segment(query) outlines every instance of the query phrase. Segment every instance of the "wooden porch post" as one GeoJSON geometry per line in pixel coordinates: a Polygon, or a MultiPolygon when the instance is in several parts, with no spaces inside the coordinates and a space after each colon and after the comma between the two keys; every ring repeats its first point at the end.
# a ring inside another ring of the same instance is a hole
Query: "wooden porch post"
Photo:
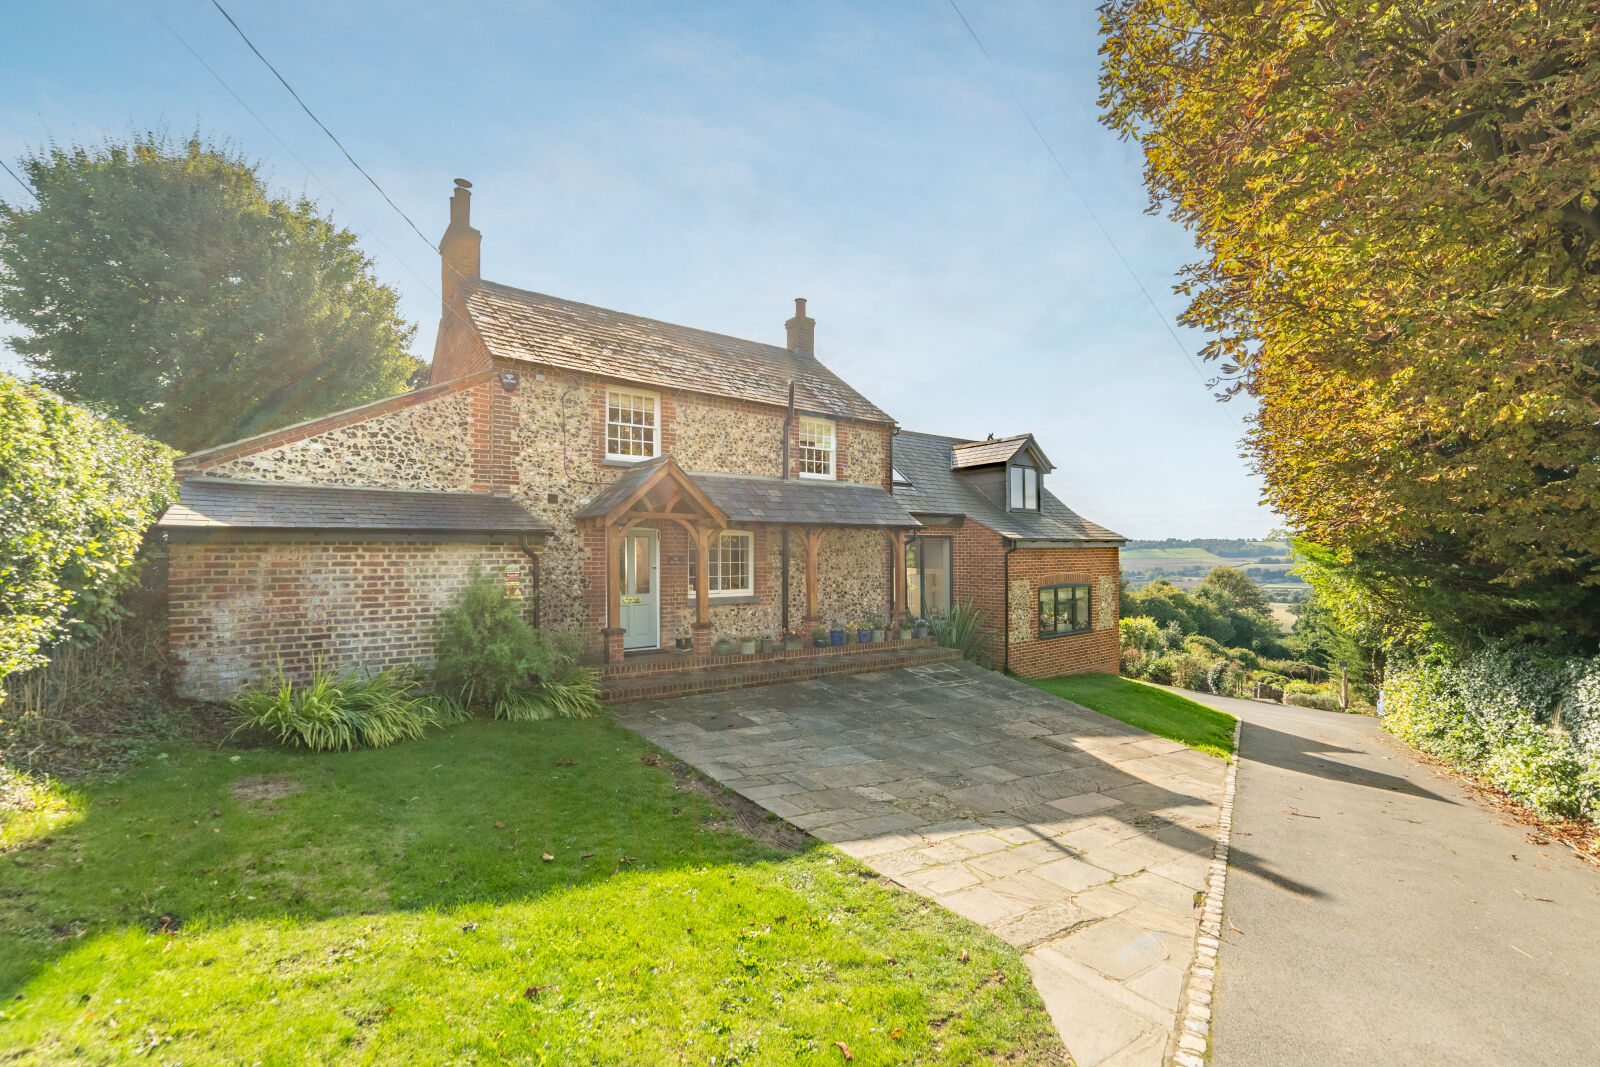
{"type": "Polygon", "coordinates": [[[805,566],[806,582],[806,613],[803,625],[813,629],[822,625],[817,603],[818,577],[818,552],[824,530],[814,527],[799,527],[798,531],[806,556],[805,566]]]}
{"type": "Polygon", "coordinates": [[[709,619],[709,545],[711,538],[717,535],[717,530],[695,524],[690,530],[696,557],[696,620],[691,626],[694,650],[697,655],[710,655],[713,643],[712,624],[709,619]]]}
{"type": "Polygon", "coordinates": [[[908,531],[895,529],[891,531],[892,551],[892,587],[891,622],[898,622],[907,617],[909,610],[906,602],[907,596],[905,580],[905,551],[908,531]]]}
{"type": "Polygon", "coordinates": [[[607,608],[606,625],[602,630],[606,662],[621,663],[623,655],[623,638],[624,630],[621,625],[621,587],[622,583],[621,562],[622,529],[616,524],[608,523],[605,528],[605,540],[607,556],[607,608]]]}

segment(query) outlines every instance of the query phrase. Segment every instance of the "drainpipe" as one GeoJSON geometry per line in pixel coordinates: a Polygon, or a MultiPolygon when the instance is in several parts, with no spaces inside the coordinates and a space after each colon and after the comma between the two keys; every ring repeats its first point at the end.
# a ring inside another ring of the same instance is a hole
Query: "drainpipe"
{"type": "Polygon", "coordinates": [[[1003,644],[1003,652],[1002,673],[1010,673],[1009,660],[1009,597],[1010,593],[1009,572],[1009,556],[1018,548],[1017,540],[1009,539],[1010,543],[1003,556],[1004,564],[1003,615],[1002,622],[1003,644]]]}
{"type": "MultiPolygon", "coordinates": [[[[790,588],[788,527],[780,527],[781,537],[780,551],[781,555],[781,612],[782,628],[787,631],[790,627],[790,588]]],[[[795,410],[795,381],[791,378],[788,382],[787,409],[783,426],[780,480],[788,480],[790,461],[790,439],[795,410]]]]}
{"type": "Polygon", "coordinates": [[[540,557],[530,546],[528,537],[524,536],[520,540],[520,548],[523,553],[530,561],[530,574],[533,597],[532,611],[534,628],[539,628],[541,599],[540,590],[540,557]]]}

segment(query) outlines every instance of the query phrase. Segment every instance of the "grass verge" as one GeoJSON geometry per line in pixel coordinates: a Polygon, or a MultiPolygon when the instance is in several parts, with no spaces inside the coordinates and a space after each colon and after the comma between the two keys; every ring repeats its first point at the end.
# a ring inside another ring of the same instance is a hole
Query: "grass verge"
{"type": "Polygon", "coordinates": [[[1232,752],[1232,734],[1236,721],[1233,716],[1149,684],[1108,674],[1074,674],[1045,679],[1023,680],[1035,687],[1131,725],[1215,756],[1226,759],[1232,752]]]}
{"type": "Polygon", "coordinates": [[[172,747],[127,777],[74,791],[71,804],[12,825],[0,856],[0,1042],[11,1063],[227,1062],[786,1063],[1061,1063],[1066,1057],[1017,952],[977,927],[882,881],[856,862],[814,842],[791,852],[738,832],[734,804],[718,788],[674,779],[671,764],[634,735],[602,719],[534,723],[470,722],[394,748],[332,754],[172,747]]]}

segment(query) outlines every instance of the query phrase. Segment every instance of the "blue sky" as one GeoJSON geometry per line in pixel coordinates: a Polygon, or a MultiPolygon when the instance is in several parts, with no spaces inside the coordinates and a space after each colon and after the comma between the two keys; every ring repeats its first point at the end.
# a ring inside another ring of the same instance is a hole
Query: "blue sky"
{"type": "MultiPolygon", "coordinates": [[[[1152,309],[945,0],[870,3],[379,3],[223,0],[246,31],[407,214],[434,240],[443,231],[452,177],[474,181],[474,222],[483,232],[483,275],[497,281],[724,333],[781,343],[794,296],[808,297],[820,358],[910,429],[963,436],[1033,431],[1058,468],[1047,484],[1074,508],[1130,537],[1258,535],[1277,524],[1239,453],[1248,405],[1217,402],[1165,328],[1183,308],[1170,289],[1177,270],[1196,253],[1177,225],[1146,215],[1138,152],[1096,124],[1097,25],[1090,0],[963,0],[962,9],[1159,308],[1152,309]]],[[[437,258],[323,136],[205,0],[65,1],[11,7],[0,46],[0,156],[152,126],[228,137],[260,161],[275,187],[308,194],[358,235],[418,329],[417,353],[426,359],[437,322],[437,258]],[[270,127],[278,142],[173,38],[164,18],[270,127]]],[[[5,198],[26,199],[3,173],[5,198]]],[[[1178,329],[1191,353],[1202,338],[1178,329]]]]}

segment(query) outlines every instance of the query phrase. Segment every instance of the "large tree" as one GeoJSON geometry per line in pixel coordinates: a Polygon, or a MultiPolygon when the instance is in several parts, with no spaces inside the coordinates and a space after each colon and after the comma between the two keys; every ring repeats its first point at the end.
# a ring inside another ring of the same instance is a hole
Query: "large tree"
{"type": "Polygon", "coordinates": [[[1504,632],[1600,639],[1600,122],[1600,0],[1477,0],[1425,5],[1391,0],[1113,0],[1103,5],[1102,105],[1109,125],[1143,144],[1152,205],[1192,228],[1205,254],[1178,287],[1192,298],[1184,320],[1213,334],[1205,355],[1221,362],[1221,381],[1259,396],[1260,413],[1248,443],[1272,502],[1308,540],[1326,547],[1364,597],[1393,608],[1393,619],[1467,634],[1504,632]]]}
{"type": "Polygon", "coordinates": [[[313,201],[273,195],[246,159],[197,135],[180,145],[148,133],[128,141],[43,150],[19,161],[35,203],[0,202],[0,312],[26,331],[9,342],[45,386],[186,452],[402,391],[419,365],[407,350],[416,329],[399,318],[395,291],[377,281],[354,236],[319,214],[313,201]]]}

